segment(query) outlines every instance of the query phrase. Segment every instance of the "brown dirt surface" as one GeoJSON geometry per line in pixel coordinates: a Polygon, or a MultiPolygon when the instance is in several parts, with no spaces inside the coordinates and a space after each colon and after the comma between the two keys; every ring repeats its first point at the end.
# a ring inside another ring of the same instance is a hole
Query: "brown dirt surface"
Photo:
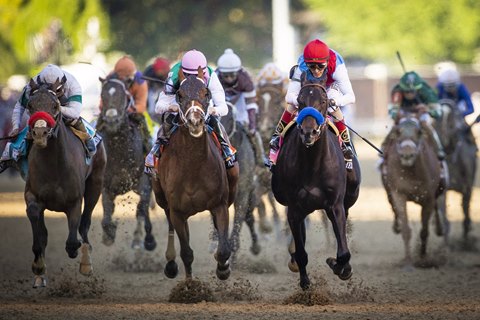
{"type": "MultiPolygon", "coordinates": [[[[67,222],[64,214],[47,211],[45,215],[49,236],[46,256],[48,284],[46,288],[33,289],[31,265],[33,260],[31,227],[25,212],[21,180],[0,175],[0,236],[0,319],[284,319],[480,319],[480,245],[476,241],[480,236],[480,186],[477,179],[470,210],[475,224],[467,247],[461,240],[462,217],[460,197],[454,193],[448,193],[448,215],[452,224],[450,248],[445,248],[441,238],[436,236],[432,224],[429,237],[428,258],[422,261],[416,258],[416,268],[403,268],[401,263],[404,253],[402,237],[392,232],[393,215],[375,167],[374,151],[367,148],[358,150],[362,166],[363,180],[360,198],[351,211],[351,229],[349,235],[349,245],[352,255],[353,278],[343,282],[335,276],[325,262],[328,257],[335,256],[336,246],[331,226],[324,227],[320,212],[312,213],[307,232],[306,249],[309,255],[308,272],[313,286],[307,291],[300,290],[298,274],[290,272],[287,265],[289,259],[286,237],[281,233],[260,234],[261,253],[255,257],[249,252],[250,236],[247,228],[243,226],[238,264],[227,281],[219,281],[215,275],[216,263],[212,253],[208,253],[210,226],[209,213],[200,213],[189,220],[192,250],[194,250],[193,279],[186,282],[182,261],[178,256],[179,274],[176,279],[168,279],[164,274],[167,227],[162,210],[158,207],[151,212],[154,235],[158,244],[153,253],[130,249],[136,224],[134,210],[137,197],[131,193],[118,200],[115,216],[119,223],[116,242],[110,247],[103,246],[101,226],[102,210],[100,201],[94,212],[90,234],[94,272],[89,278],[78,273],[79,258],[69,259],[64,249],[67,236],[67,222]]],[[[418,206],[409,203],[408,209],[413,233],[412,249],[417,253],[420,228],[418,206]]],[[[177,255],[181,251],[176,240],[177,255]]]]}

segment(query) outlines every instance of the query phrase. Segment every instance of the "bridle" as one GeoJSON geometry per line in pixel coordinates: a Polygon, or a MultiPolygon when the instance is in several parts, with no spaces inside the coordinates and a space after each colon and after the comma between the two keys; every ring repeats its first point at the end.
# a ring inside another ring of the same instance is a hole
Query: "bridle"
{"type": "MultiPolygon", "coordinates": [[[[58,98],[56,92],[50,89],[39,88],[34,90],[33,90],[30,97],[30,101],[34,99],[35,95],[40,92],[42,92],[38,90],[46,91],[47,93],[49,98],[56,104],[56,113],[52,115],[52,117],[55,121],[55,122],[54,126],[49,128],[47,132],[47,139],[51,137],[52,136],[57,136],[58,128],[59,128],[58,124],[61,118],[60,100],[58,98]]],[[[42,110],[38,110],[32,113],[32,111],[30,107],[27,107],[32,116],[37,112],[43,111],[42,110]]],[[[29,105],[27,106],[30,106],[30,102],[29,101],[29,105]]]]}

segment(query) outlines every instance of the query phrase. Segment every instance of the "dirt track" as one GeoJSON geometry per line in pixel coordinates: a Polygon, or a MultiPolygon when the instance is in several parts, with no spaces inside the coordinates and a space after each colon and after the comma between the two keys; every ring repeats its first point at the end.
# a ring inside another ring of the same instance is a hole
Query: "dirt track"
{"type": "MultiPolygon", "coordinates": [[[[78,259],[70,261],[64,249],[67,232],[66,219],[62,213],[47,212],[46,217],[49,239],[46,256],[48,271],[48,288],[32,290],[32,273],[30,268],[33,257],[31,228],[24,211],[23,192],[0,192],[0,286],[0,319],[131,319],[407,319],[480,319],[480,254],[475,243],[473,251],[460,250],[459,240],[461,232],[460,197],[449,193],[449,217],[452,221],[452,248],[448,251],[441,247],[442,243],[431,227],[428,250],[436,268],[406,270],[398,265],[404,255],[401,236],[392,233],[392,213],[374,167],[375,159],[361,160],[364,180],[359,201],[351,211],[353,225],[349,240],[354,274],[351,280],[343,282],[334,275],[325,263],[325,258],[335,255],[335,244],[330,230],[325,231],[317,212],[307,232],[308,271],[315,288],[305,293],[298,289],[298,274],[291,273],[287,267],[288,256],[285,237],[270,234],[262,236],[262,252],[256,258],[247,250],[250,244],[249,235],[244,226],[242,233],[242,246],[238,266],[227,281],[221,282],[215,278],[215,262],[212,254],[208,253],[210,227],[207,213],[201,213],[190,220],[191,242],[195,257],[193,265],[194,276],[211,290],[209,297],[216,301],[192,304],[170,303],[169,297],[176,285],[184,281],[183,265],[178,257],[180,273],[176,280],[167,279],[163,274],[166,228],[162,210],[158,208],[152,213],[154,232],[158,245],[154,252],[148,253],[129,249],[135,224],[133,213],[135,196],[127,195],[118,202],[116,216],[120,221],[116,243],[111,247],[105,247],[101,242],[101,204],[97,204],[90,234],[93,250],[94,275],[88,279],[78,274],[78,259]]],[[[473,237],[480,238],[480,189],[477,184],[471,206],[474,223],[473,237]]],[[[418,207],[411,205],[409,209],[415,244],[420,229],[418,207]]],[[[17,180],[9,181],[1,177],[3,191],[16,191],[21,183],[17,180]]]]}

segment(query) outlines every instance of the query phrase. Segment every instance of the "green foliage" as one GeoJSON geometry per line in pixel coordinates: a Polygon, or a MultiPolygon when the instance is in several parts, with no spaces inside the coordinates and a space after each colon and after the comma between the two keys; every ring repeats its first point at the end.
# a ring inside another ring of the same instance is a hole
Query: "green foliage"
{"type": "Polygon", "coordinates": [[[351,0],[335,1],[303,0],[307,5],[318,14],[327,31],[325,40],[334,48],[339,48],[344,56],[354,56],[366,58],[377,61],[392,62],[396,59],[395,51],[399,50],[407,64],[434,63],[440,60],[450,60],[460,63],[471,63],[474,59],[480,44],[480,2],[469,0],[401,0],[395,1],[373,0],[351,0]]]}
{"type": "Polygon", "coordinates": [[[31,0],[27,1],[17,0],[0,0],[0,53],[2,57],[2,62],[9,61],[0,65],[0,80],[4,81],[6,77],[14,73],[23,73],[31,75],[40,69],[44,63],[69,63],[83,50],[83,46],[87,38],[87,25],[90,17],[97,17],[100,22],[100,33],[103,38],[108,37],[109,21],[101,6],[100,0],[72,0],[68,1],[48,0],[31,0]]]}

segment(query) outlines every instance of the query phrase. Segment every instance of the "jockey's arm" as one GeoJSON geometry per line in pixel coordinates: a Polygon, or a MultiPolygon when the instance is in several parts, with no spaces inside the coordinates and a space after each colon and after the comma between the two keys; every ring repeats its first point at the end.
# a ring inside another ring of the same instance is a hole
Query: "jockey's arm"
{"type": "Polygon", "coordinates": [[[155,106],[155,112],[160,115],[168,111],[170,106],[173,105],[179,106],[176,100],[176,97],[174,93],[168,93],[164,91],[162,91],[159,95],[157,102],[155,106]]]}
{"type": "Polygon", "coordinates": [[[298,107],[298,103],[297,99],[301,88],[301,72],[300,68],[296,67],[290,80],[285,97],[285,101],[287,102],[287,111],[293,114],[297,109],[298,107]]]}
{"type": "Polygon", "coordinates": [[[339,92],[334,99],[336,103],[336,105],[342,107],[351,104],[355,103],[356,99],[348,74],[345,64],[338,64],[335,71],[332,76],[334,82],[329,86],[339,92]]]}
{"type": "Polygon", "coordinates": [[[208,88],[210,89],[212,97],[213,104],[215,108],[215,114],[219,116],[224,116],[228,114],[228,108],[226,104],[225,97],[225,93],[223,87],[220,82],[216,73],[212,73],[208,84],[208,88]]]}
{"type": "Polygon", "coordinates": [[[68,72],[64,71],[67,80],[65,84],[65,89],[64,94],[66,98],[66,104],[61,106],[61,113],[66,117],[72,119],[79,119],[82,109],[82,89],[80,85],[76,79],[68,72]]]}
{"type": "Polygon", "coordinates": [[[141,114],[147,110],[148,85],[146,81],[145,81],[141,84],[135,83],[133,88],[132,93],[135,103],[135,112],[141,114]]]}

